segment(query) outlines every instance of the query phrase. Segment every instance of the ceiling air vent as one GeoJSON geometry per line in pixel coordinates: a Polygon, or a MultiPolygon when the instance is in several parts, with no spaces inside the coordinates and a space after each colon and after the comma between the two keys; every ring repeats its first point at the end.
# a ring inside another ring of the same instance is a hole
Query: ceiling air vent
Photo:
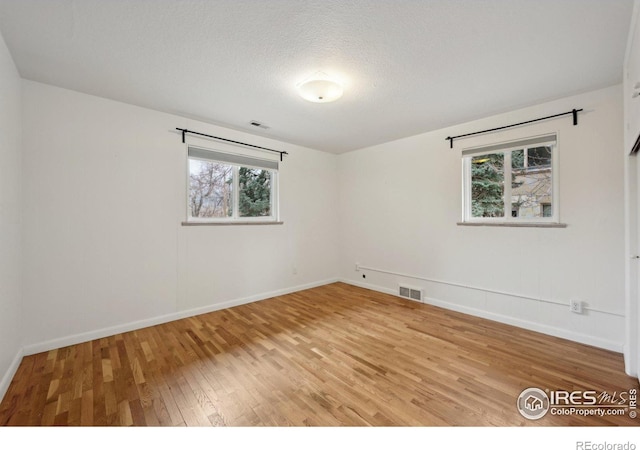
{"type": "Polygon", "coordinates": [[[399,296],[405,298],[416,301],[422,302],[423,293],[421,289],[407,286],[399,285],[399,296]]]}
{"type": "Polygon", "coordinates": [[[269,129],[270,127],[260,122],[251,120],[249,123],[249,124],[255,127],[261,128],[264,129],[269,129]]]}

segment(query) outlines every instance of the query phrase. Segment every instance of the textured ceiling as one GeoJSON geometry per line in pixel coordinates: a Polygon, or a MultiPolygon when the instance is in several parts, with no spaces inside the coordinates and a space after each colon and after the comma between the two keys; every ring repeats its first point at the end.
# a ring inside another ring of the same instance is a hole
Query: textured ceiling
{"type": "Polygon", "coordinates": [[[620,82],[625,47],[632,9],[631,0],[167,0],[0,0],[0,29],[23,78],[227,126],[326,151],[338,153],[404,137],[555,98],[620,82]],[[309,103],[297,96],[295,85],[319,70],[343,81],[346,94],[334,104],[309,103]],[[265,131],[248,125],[254,119],[271,128],[265,131]]]}

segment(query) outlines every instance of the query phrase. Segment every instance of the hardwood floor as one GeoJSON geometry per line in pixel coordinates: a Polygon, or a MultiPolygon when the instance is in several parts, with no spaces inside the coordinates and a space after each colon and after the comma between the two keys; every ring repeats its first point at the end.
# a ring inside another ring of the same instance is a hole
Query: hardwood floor
{"type": "Polygon", "coordinates": [[[520,392],[527,387],[556,390],[588,390],[618,392],[638,389],[638,382],[624,374],[622,355],[615,353],[339,283],[25,357],[0,407],[0,425],[12,425],[283,426],[332,426],[565,425],[638,425],[640,420],[624,416],[585,417],[547,415],[536,422],[522,418],[515,406],[520,392]]]}

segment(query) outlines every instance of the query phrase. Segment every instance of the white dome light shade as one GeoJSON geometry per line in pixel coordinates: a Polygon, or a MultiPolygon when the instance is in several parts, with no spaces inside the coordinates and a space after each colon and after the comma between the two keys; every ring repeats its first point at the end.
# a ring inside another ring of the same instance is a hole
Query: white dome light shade
{"type": "Polygon", "coordinates": [[[300,94],[305,100],[318,103],[325,103],[334,101],[340,98],[343,94],[343,87],[337,82],[328,78],[325,74],[319,73],[303,82],[298,87],[300,94]]]}

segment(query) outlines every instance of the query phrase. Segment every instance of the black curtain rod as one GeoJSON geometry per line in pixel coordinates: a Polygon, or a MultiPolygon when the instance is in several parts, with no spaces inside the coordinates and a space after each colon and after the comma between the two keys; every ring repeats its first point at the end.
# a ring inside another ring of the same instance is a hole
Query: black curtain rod
{"type": "Polygon", "coordinates": [[[181,131],[182,135],[182,142],[185,143],[185,137],[186,133],[202,136],[223,141],[241,145],[249,147],[255,148],[280,154],[280,161],[283,161],[283,155],[288,155],[287,151],[280,151],[267,148],[259,146],[228,139],[206,134],[193,131],[188,129],[176,128],[176,130],[181,131]]]}
{"type": "Polygon", "coordinates": [[[544,117],[527,121],[491,129],[484,130],[476,132],[459,135],[458,136],[448,137],[444,140],[450,140],[450,148],[453,148],[453,141],[456,139],[469,136],[487,133],[495,131],[514,127],[522,125],[545,120],[562,116],[572,114],[573,118],[573,124],[575,127],[578,123],[578,114],[576,113],[583,111],[583,109],[572,109],[574,110],[562,113],[544,117]]]}

